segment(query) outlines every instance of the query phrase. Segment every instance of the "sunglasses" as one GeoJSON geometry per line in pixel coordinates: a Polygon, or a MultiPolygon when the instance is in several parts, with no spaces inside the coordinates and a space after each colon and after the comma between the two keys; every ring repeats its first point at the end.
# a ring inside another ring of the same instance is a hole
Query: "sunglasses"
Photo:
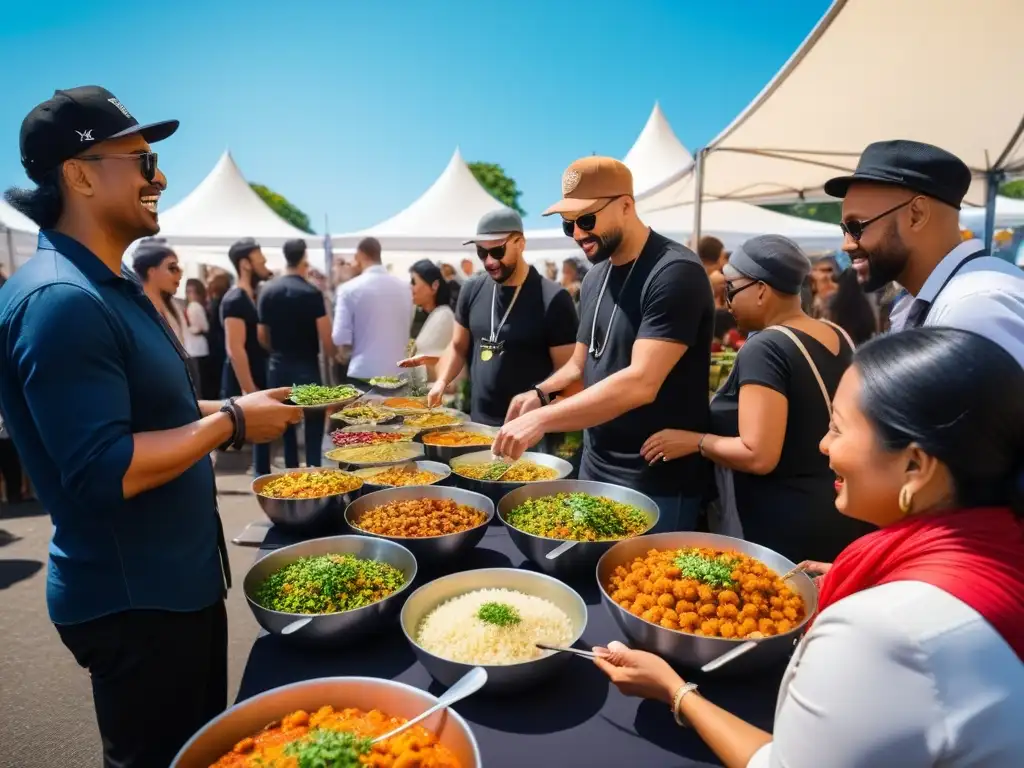
{"type": "Polygon", "coordinates": [[[482,261],[486,261],[488,257],[492,258],[500,262],[505,256],[508,239],[500,245],[489,248],[485,248],[477,244],[476,249],[478,258],[482,261]]]}
{"type": "Polygon", "coordinates": [[[602,206],[596,210],[582,215],[574,219],[563,219],[562,224],[564,234],[569,237],[573,237],[575,229],[577,225],[582,232],[591,232],[596,225],[597,219],[597,214],[602,211],[618,198],[614,196],[602,206]]]}
{"type": "Polygon", "coordinates": [[[737,295],[744,290],[752,286],[760,284],[759,281],[754,281],[735,288],[732,283],[727,281],[726,284],[726,303],[731,304],[735,297],[737,295]]]}
{"type": "Polygon", "coordinates": [[[852,220],[841,222],[839,226],[844,235],[850,236],[855,242],[859,242],[864,233],[864,230],[871,224],[907,206],[917,198],[913,197],[867,220],[852,220]]]}
{"type": "Polygon", "coordinates": [[[82,156],[73,159],[85,161],[100,161],[108,159],[125,159],[135,161],[139,163],[141,173],[147,182],[152,182],[156,175],[158,156],[156,152],[146,152],[144,153],[118,154],[90,155],[82,156]]]}

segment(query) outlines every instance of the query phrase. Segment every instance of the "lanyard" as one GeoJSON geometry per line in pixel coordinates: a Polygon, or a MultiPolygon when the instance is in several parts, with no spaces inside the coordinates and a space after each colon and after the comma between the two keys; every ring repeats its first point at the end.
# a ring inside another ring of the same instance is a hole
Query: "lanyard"
{"type": "MultiPolygon", "coordinates": [[[[613,305],[613,308],[603,342],[599,346],[596,340],[597,321],[601,305],[613,267],[609,263],[609,268],[604,277],[593,315],[590,339],[589,353],[593,355],[595,360],[600,359],[606,349],[614,324],[619,306],[617,302],[613,305]]],[[[639,256],[632,262],[621,291],[624,292],[629,282],[634,268],[639,260],[639,256]]]]}
{"type": "Polygon", "coordinates": [[[496,342],[497,338],[509,315],[515,303],[524,283],[520,283],[516,288],[511,301],[503,316],[500,321],[496,331],[494,324],[495,320],[496,304],[497,284],[493,285],[490,322],[490,331],[489,342],[496,342]]]}

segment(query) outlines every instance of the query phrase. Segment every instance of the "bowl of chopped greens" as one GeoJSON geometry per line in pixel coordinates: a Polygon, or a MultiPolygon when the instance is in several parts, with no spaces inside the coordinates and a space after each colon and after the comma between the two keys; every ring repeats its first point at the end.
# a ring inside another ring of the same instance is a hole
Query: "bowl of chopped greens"
{"type": "Polygon", "coordinates": [[[368,379],[370,385],[381,390],[396,390],[408,385],[409,381],[407,377],[391,376],[379,376],[368,379]]]}
{"type": "Polygon", "coordinates": [[[292,385],[290,397],[283,402],[306,409],[326,409],[332,407],[341,407],[353,402],[365,394],[351,385],[328,386],[317,384],[292,385]]]}
{"type": "Polygon", "coordinates": [[[340,532],[344,529],[343,516],[346,506],[358,496],[364,480],[351,473],[332,468],[301,468],[261,476],[253,480],[251,487],[263,511],[272,522],[283,527],[306,530],[318,530],[324,533],[340,532]]]}
{"type": "Polygon", "coordinates": [[[335,536],[304,541],[272,552],[252,565],[242,582],[246,599],[258,623],[268,632],[309,643],[332,645],[379,630],[397,615],[400,609],[400,597],[411,585],[417,573],[417,560],[406,547],[385,539],[366,536],[335,536]]]}
{"type": "Polygon", "coordinates": [[[722,672],[743,674],[777,664],[789,657],[796,641],[817,609],[817,589],[804,572],[787,575],[795,565],[780,554],[758,544],[718,534],[682,531],[647,535],[622,541],[609,548],[597,563],[596,574],[603,603],[632,646],[645,649],[682,666],[711,672],[731,657],[722,672]],[[771,608],[767,612],[760,609],[764,604],[771,608]]]}
{"type": "MultiPolygon", "coordinates": [[[[183,746],[170,768],[209,768],[216,765],[317,766],[336,768],[393,763],[371,762],[375,755],[368,738],[354,737],[353,730],[372,736],[391,729],[394,723],[411,720],[439,703],[437,696],[402,682],[370,677],[323,677],[286,684],[240,701],[210,721],[183,746]],[[295,727],[314,713],[320,713],[316,727],[295,727]],[[272,753],[284,752],[283,758],[262,758],[253,754],[261,750],[272,753]],[[252,753],[236,754],[233,748],[244,741],[252,753]],[[292,727],[288,733],[283,732],[286,724],[292,727]]],[[[462,768],[479,768],[483,764],[478,744],[468,723],[451,708],[438,712],[407,732],[384,742],[387,757],[399,756],[394,765],[420,765],[424,756],[436,761],[441,752],[446,764],[462,768]]]]}
{"type": "Polygon", "coordinates": [[[644,534],[655,526],[659,518],[658,505],[649,497],[632,489],[607,483],[576,480],[557,480],[526,484],[503,497],[498,506],[498,513],[516,547],[543,572],[561,578],[575,577],[591,572],[601,555],[619,541],[644,534]]]}

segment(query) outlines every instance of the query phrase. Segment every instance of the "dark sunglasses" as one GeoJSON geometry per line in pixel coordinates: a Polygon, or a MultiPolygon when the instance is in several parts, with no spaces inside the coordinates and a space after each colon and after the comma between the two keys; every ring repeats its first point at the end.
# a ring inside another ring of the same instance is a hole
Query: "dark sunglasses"
{"type": "Polygon", "coordinates": [[[476,246],[477,256],[481,261],[485,261],[489,257],[494,259],[500,261],[504,258],[508,241],[507,239],[505,242],[500,245],[489,248],[485,248],[479,245],[476,246]]]}
{"type": "Polygon", "coordinates": [[[582,215],[572,220],[563,218],[562,225],[564,234],[569,237],[574,237],[575,227],[579,227],[581,231],[586,232],[592,231],[596,225],[597,215],[618,198],[616,197],[610,199],[602,206],[596,210],[582,215]]]}
{"type": "Polygon", "coordinates": [[[735,297],[739,293],[748,288],[759,284],[759,281],[753,281],[738,287],[733,286],[732,282],[726,281],[726,300],[727,304],[731,304],[735,297]]]}
{"type": "Polygon", "coordinates": [[[841,222],[839,226],[844,235],[850,236],[855,242],[859,242],[867,226],[907,206],[916,198],[913,197],[867,220],[853,220],[841,222]]]}
{"type": "Polygon", "coordinates": [[[82,156],[73,159],[85,161],[99,161],[109,159],[124,159],[133,160],[139,163],[142,175],[147,182],[152,182],[155,177],[157,169],[158,155],[154,152],[147,152],[143,153],[119,154],[90,155],[82,156]]]}

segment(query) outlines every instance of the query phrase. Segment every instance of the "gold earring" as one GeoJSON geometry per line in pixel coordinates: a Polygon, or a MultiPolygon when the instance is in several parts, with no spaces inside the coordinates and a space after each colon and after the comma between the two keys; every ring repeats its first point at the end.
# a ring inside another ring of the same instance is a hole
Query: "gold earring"
{"type": "Polygon", "coordinates": [[[913,499],[913,492],[906,485],[901,488],[899,495],[899,507],[901,512],[905,515],[911,514],[913,499]]]}

